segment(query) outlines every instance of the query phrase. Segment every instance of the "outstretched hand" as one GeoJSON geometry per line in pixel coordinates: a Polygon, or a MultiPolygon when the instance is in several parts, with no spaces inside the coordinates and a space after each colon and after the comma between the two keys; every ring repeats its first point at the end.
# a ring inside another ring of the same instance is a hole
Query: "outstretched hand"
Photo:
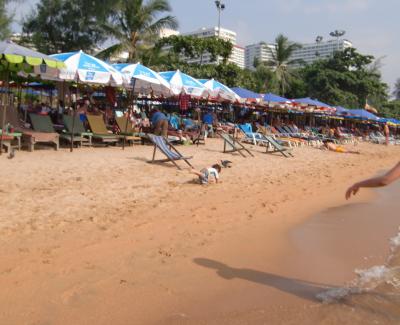
{"type": "Polygon", "coordinates": [[[347,190],[345,196],[347,201],[348,200],[350,199],[352,195],[356,195],[359,191],[360,188],[358,184],[355,184],[353,185],[349,188],[347,190]]]}

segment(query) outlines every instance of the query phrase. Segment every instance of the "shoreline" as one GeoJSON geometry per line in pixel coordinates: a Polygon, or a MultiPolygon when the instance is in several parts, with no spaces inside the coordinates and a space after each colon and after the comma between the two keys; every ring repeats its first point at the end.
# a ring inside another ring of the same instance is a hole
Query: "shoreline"
{"type": "MultiPolygon", "coordinates": [[[[144,164],[143,160],[150,155],[151,147],[135,147],[125,153],[109,148],[94,152],[90,150],[79,152],[72,157],[66,153],[39,152],[30,162],[30,167],[39,174],[28,178],[21,161],[14,165],[8,161],[2,161],[2,178],[18,180],[13,184],[5,182],[0,193],[1,204],[18,210],[6,213],[9,220],[1,219],[2,246],[0,257],[5,262],[0,272],[0,284],[4,289],[0,301],[7,309],[0,318],[9,323],[27,321],[83,324],[90,322],[123,324],[132,319],[144,324],[205,321],[200,316],[209,315],[211,321],[221,320],[220,316],[235,310],[239,313],[254,308],[257,301],[274,301],[268,307],[283,316],[286,307],[304,305],[304,298],[293,297],[258,282],[243,281],[216,275],[211,260],[235,268],[248,269],[277,276],[274,280],[293,279],[296,270],[287,270],[277,260],[292,249],[287,241],[290,229],[302,224],[323,207],[334,206],[344,202],[344,190],[351,182],[391,166],[397,159],[398,148],[384,148],[372,145],[360,145],[365,152],[364,157],[347,156],[305,148],[295,150],[296,158],[289,160],[259,153],[254,160],[220,154],[221,142],[211,141],[205,148],[183,147],[182,152],[195,153],[196,166],[225,158],[233,161],[233,168],[224,170],[222,174],[223,183],[214,186],[202,187],[191,182],[193,178],[186,171],[180,172],[168,167],[144,164]],[[27,199],[25,210],[17,205],[23,203],[17,197],[37,189],[37,201],[27,199]],[[11,194],[16,203],[7,203],[5,189],[11,194]],[[45,157],[50,161],[41,166],[40,157],[45,157]],[[13,221],[16,215],[25,224],[21,225],[13,221]],[[59,174],[52,180],[44,172],[59,174]],[[89,166],[83,166],[74,160],[86,162],[89,166]],[[59,206],[53,206],[48,203],[56,201],[59,206]],[[98,310],[99,303],[104,306],[104,310],[98,310]],[[23,218],[29,210],[31,216],[23,218]],[[44,181],[37,186],[38,178],[44,181]],[[111,151],[116,157],[108,156],[111,151]]],[[[351,203],[369,200],[370,196],[365,193],[351,203]]],[[[346,275],[339,279],[347,281],[346,275]]]]}

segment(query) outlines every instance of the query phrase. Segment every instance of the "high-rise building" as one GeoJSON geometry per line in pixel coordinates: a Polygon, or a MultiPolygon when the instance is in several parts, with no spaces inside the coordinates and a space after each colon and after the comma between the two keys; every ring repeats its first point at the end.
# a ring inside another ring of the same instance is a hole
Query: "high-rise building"
{"type": "MultiPolygon", "coordinates": [[[[325,59],[333,56],[334,53],[338,51],[343,51],[347,48],[351,48],[353,46],[351,42],[344,39],[338,40],[331,40],[324,42],[319,42],[304,44],[302,44],[302,48],[295,50],[292,56],[291,55],[291,60],[301,60],[308,64],[320,59],[325,59]]],[[[300,64],[296,64],[297,67],[300,64]]]]}
{"type": "MultiPolygon", "coordinates": [[[[209,28],[202,28],[193,32],[185,33],[181,35],[190,36],[202,38],[218,37],[224,40],[231,42],[233,45],[232,53],[228,61],[235,64],[241,68],[244,68],[245,65],[244,60],[244,48],[238,46],[236,38],[237,36],[236,32],[223,28],[219,29],[218,27],[213,27],[209,28]]],[[[212,60],[211,54],[207,53],[200,58],[185,59],[188,63],[197,64],[217,64],[223,59],[219,57],[215,60],[212,60]]]]}
{"type": "Polygon", "coordinates": [[[245,66],[246,68],[251,70],[255,70],[254,63],[256,59],[260,62],[266,62],[273,59],[273,54],[276,50],[276,48],[275,44],[269,44],[265,42],[260,42],[258,43],[249,45],[245,47],[245,66]]]}

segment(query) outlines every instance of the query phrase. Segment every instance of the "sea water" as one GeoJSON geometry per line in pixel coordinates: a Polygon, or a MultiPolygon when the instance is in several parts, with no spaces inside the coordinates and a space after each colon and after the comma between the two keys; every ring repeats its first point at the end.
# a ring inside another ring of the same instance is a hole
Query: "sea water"
{"type": "Polygon", "coordinates": [[[400,324],[400,214],[400,183],[377,191],[377,197],[370,202],[366,202],[359,204],[350,204],[343,207],[334,209],[317,216],[307,224],[297,229],[293,236],[293,240],[301,253],[310,253],[309,258],[323,255],[333,257],[333,262],[329,267],[335,275],[335,267],[341,271],[345,270],[347,265],[355,268],[348,270],[353,273],[353,279],[338,285],[333,285],[317,294],[316,298],[321,304],[310,313],[310,322],[320,324],[400,324]],[[370,264],[377,261],[381,262],[377,264],[370,264]]]}

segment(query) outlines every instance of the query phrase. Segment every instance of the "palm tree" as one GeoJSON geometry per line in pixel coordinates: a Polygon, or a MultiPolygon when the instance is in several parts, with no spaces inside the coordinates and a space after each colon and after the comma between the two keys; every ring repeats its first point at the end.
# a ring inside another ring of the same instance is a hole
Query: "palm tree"
{"type": "Polygon", "coordinates": [[[275,40],[276,45],[274,50],[268,47],[272,58],[273,59],[266,62],[267,65],[270,66],[274,73],[274,76],[279,87],[280,96],[281,94],[283,97],[290,86],[290,82],[295,73],[292,65],[298,64],[302,64],[304,60],[295,59],[291,59],[293,52],[301,47],[301,45],[297,43],[290,42],[286,36],[279,34],[275,40]]]}
{"type": "Polygon", "coordinates": [[[176,18],[170,15],[159,17],[162,13],[171,12],[171,8],[167,0],[148,0],[145,4],[145,0],[117,0],[115,7],[107,24],[104,24],[103,29],[118,42],[116,44],[99,53],[97,56],[103,58],[108,58],[114,54],[120,53],[124,51],[128,52],[128,63],[138,59],[139,53],[141,49],[145,50],[152,47],[160,31],[164,28],[169,28],[176,29],[178,25],[176,18]]]}
{"type": "Polygon", "coordinates": [[[393,96],[394,96],[396,100],[400,100],[400,77],[396,82],[394,86],[393,96]]]}

